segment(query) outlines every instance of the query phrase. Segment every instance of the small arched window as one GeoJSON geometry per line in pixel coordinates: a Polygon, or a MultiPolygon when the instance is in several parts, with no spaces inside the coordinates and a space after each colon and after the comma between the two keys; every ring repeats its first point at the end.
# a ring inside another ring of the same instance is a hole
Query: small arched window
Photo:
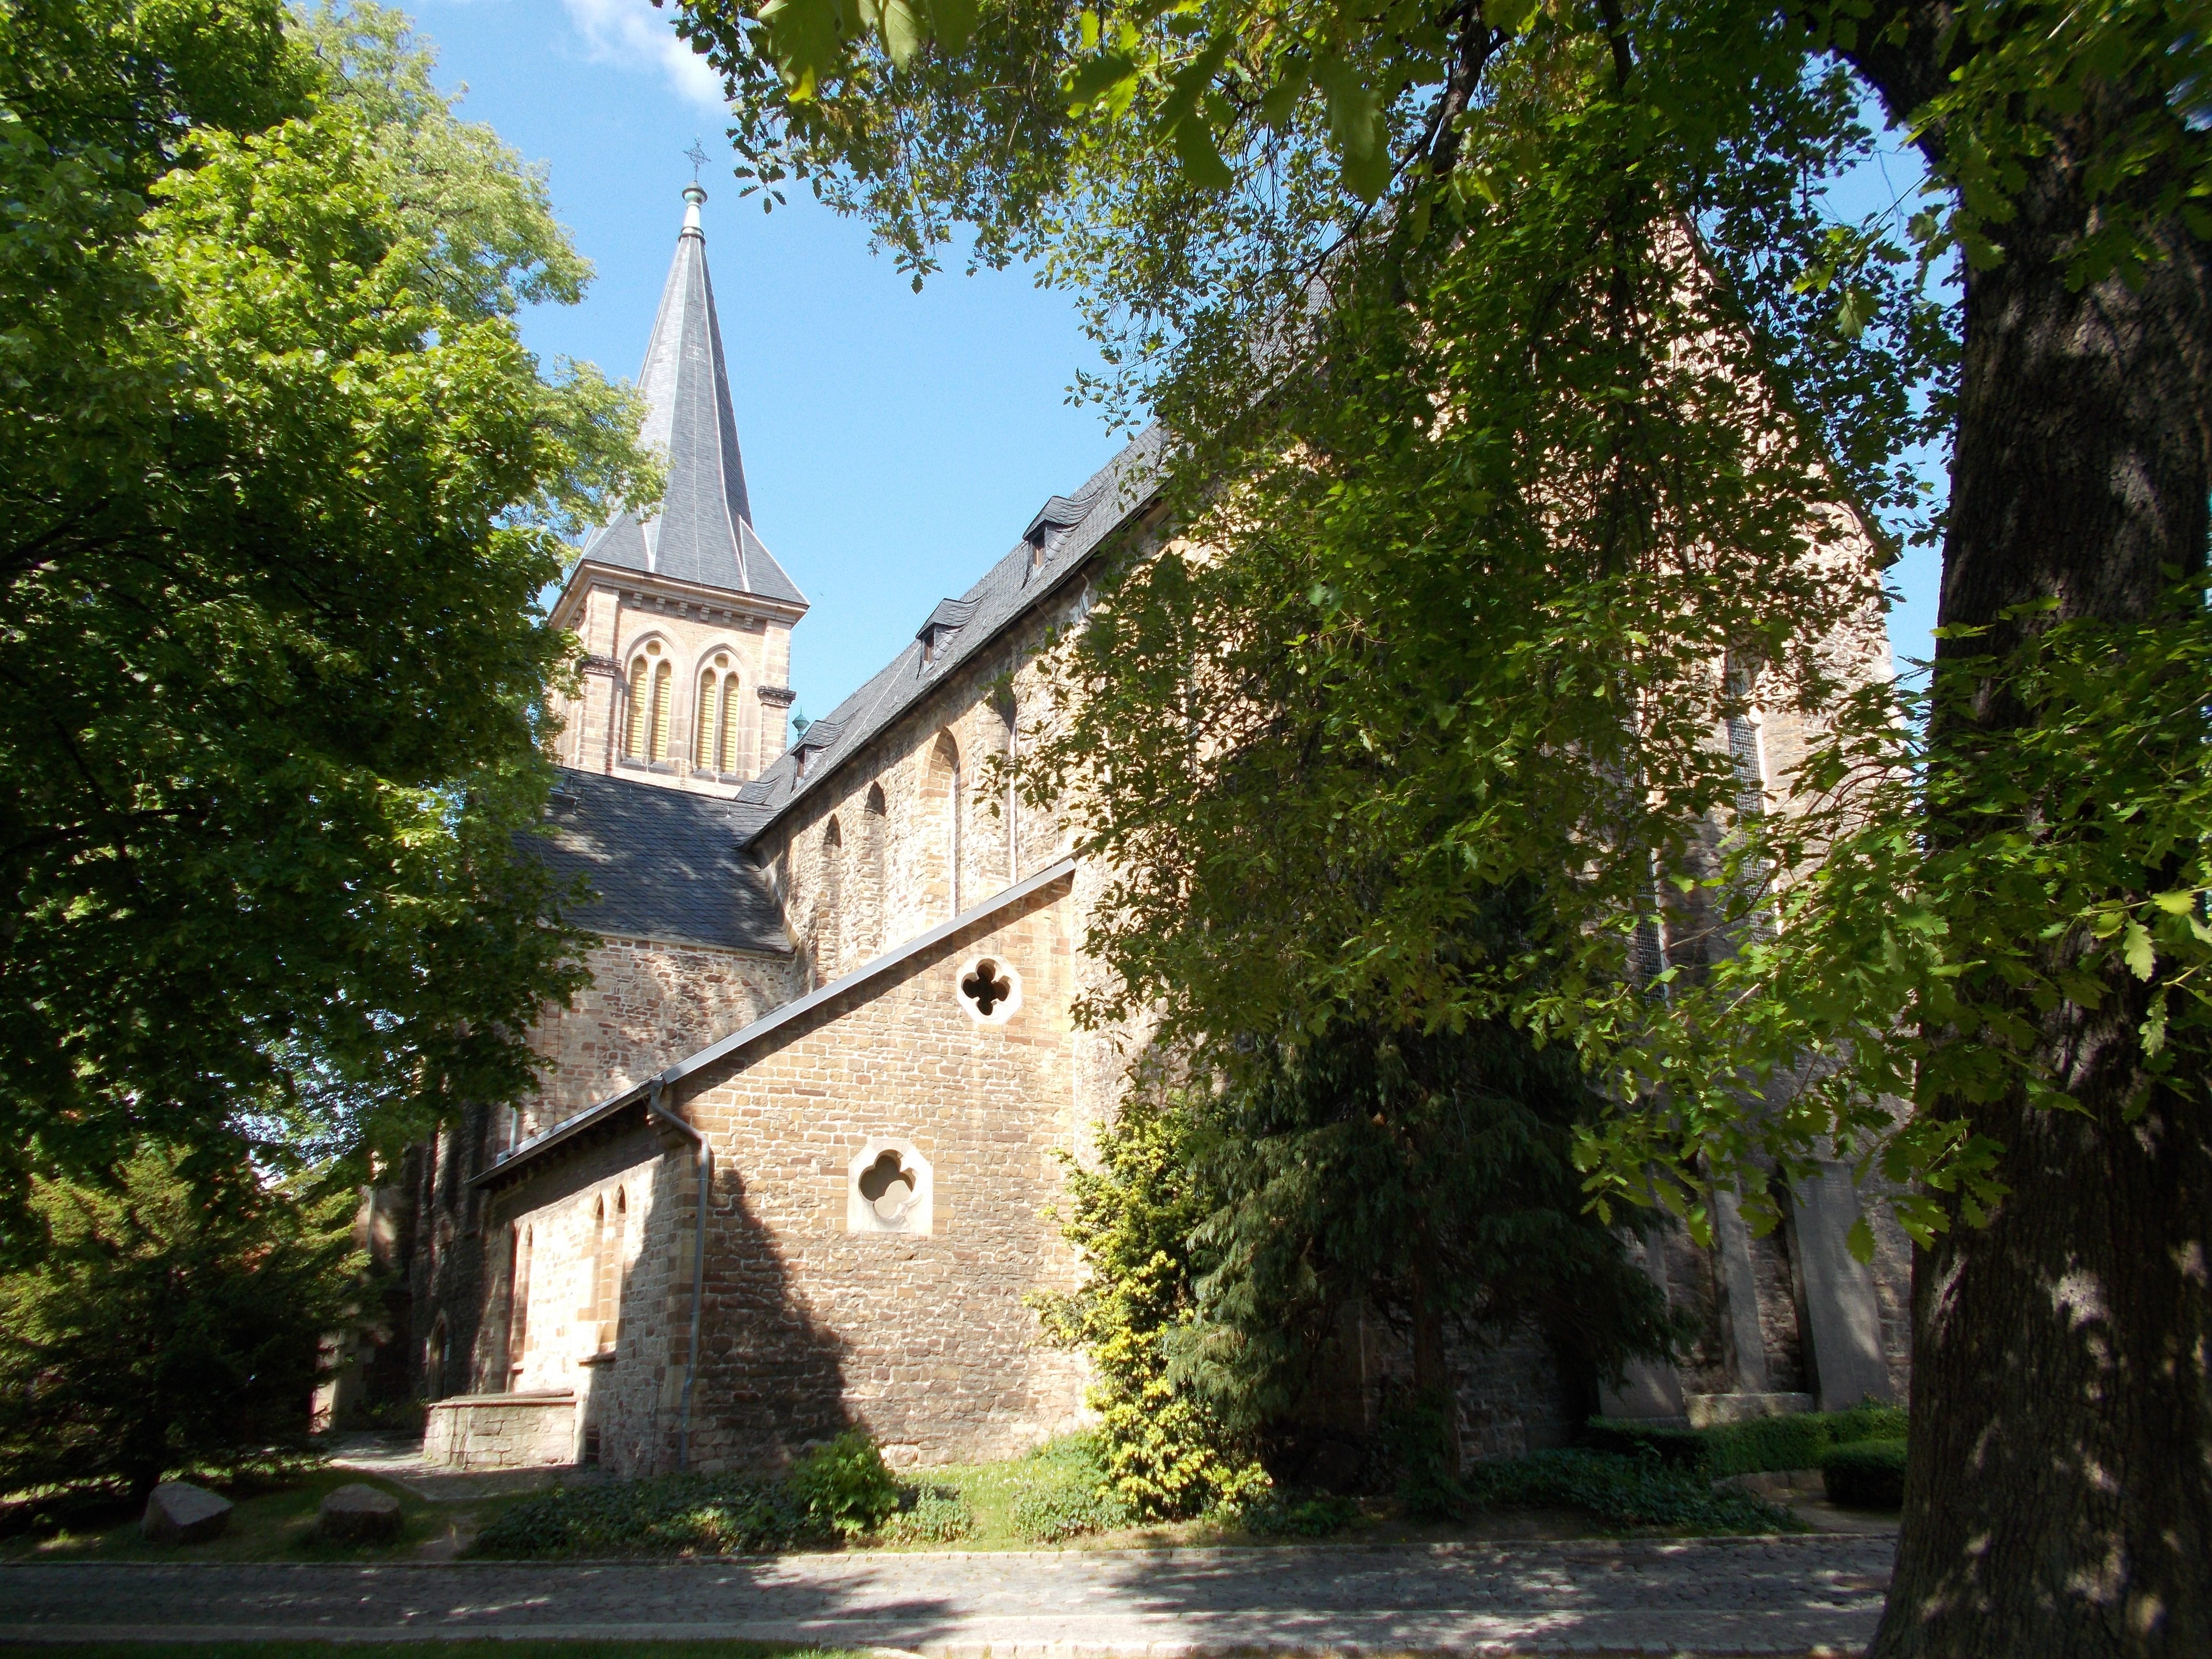
{"type": "Polygon", "coordinates": [[[631,664],[629,680],[629,702],[623,751],[626,757],[656,762],[666,761],[670,744],[670,718],[672,704],[672,665],[664,657],[659,641],[648,641],[631,664]]]}

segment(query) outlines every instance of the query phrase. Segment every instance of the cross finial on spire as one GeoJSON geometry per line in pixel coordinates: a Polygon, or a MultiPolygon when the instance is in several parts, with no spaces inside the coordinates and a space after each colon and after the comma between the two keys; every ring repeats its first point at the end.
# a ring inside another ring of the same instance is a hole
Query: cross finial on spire
{"type": "Polygon", "coordinates": [[[694,182],[697,184],[700,169],[705,165],[708,158],[698,138],[695,136],[693,145],[683,154],[692,162],[694,169],[694,182]]]}

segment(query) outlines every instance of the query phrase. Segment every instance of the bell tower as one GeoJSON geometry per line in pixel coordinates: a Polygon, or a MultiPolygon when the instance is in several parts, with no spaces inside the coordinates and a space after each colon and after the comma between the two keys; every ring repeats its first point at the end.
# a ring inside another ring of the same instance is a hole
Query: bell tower
{"type": "Polygon", "coordinates": [[[638,383],[647,408],[640,435],[665,461],[665,490],[659,506],[642,516],[623,507],[587,538],[551,615],[554,624],[575,632],[585,651],[583,696],[556,705],[566,722],[556,745],[563,764],[665,787],[732,796],[785,749],[791,631],[809,605],[754,530],[701,222],[707,192],[696,181],[683,191],[686,209],[638,383]]]}

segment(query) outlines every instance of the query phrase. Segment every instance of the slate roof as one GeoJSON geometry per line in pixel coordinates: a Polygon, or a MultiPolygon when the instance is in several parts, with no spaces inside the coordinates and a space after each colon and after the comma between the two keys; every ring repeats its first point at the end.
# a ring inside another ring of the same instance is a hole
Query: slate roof
{"type": "Polygon", "coordinates": [[[586,540],[581,558],[714,587],[747,592],[805,608],[806,599],[761,541],[753,526],[699,213],[706,192],[696,184],[685,189],[686,213],[638,383],[648,409],[640,436],[666,459],[666,489],[659,514],[642,521],[624,509],[586,540]]]}
{"type": "Polygon", "coordinates": [[[565,768],[561,770],[542,828],[528,838],[532,850],[562,882],[580,874],[597,896],[568,914],[568,920],[599,933],[784,954],[793,948],[764,873],[743,858],[733,803],[702,794],[565,768]]]}
{"type": "Polygon", "coordinates": [[[907,710],[1076,574],[1103,541],[1141,510],[1153,496],[1161,476],[1165,433],[1156,422],[1137,436],[1073,496],[1054,496],[1032,520],[1024,538],[963,595],[940,602],[908,647],[808,732],[757,778],[743,787],[733,803],[743,836],[750,842],[907,710]],[[924,650],[924,635],[939,634],[934,654],[924,650]]]}

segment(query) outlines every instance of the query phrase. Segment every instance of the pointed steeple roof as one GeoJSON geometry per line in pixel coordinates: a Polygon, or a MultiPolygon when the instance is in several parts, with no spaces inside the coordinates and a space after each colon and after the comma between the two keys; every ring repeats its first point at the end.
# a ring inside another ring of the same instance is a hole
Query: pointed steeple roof
{"type": "Polygon", "coordinates": [[[585,542],[582,557],[805,607],[806,601],[753,529],[720,329],[706,260],[700,210],[707,194],[696,182],[684,189],[686,212],[638,384],[648,407],[640,436],[666,459],[666,490],[658,514],[643,521],[623,510],[585,542]]]}

